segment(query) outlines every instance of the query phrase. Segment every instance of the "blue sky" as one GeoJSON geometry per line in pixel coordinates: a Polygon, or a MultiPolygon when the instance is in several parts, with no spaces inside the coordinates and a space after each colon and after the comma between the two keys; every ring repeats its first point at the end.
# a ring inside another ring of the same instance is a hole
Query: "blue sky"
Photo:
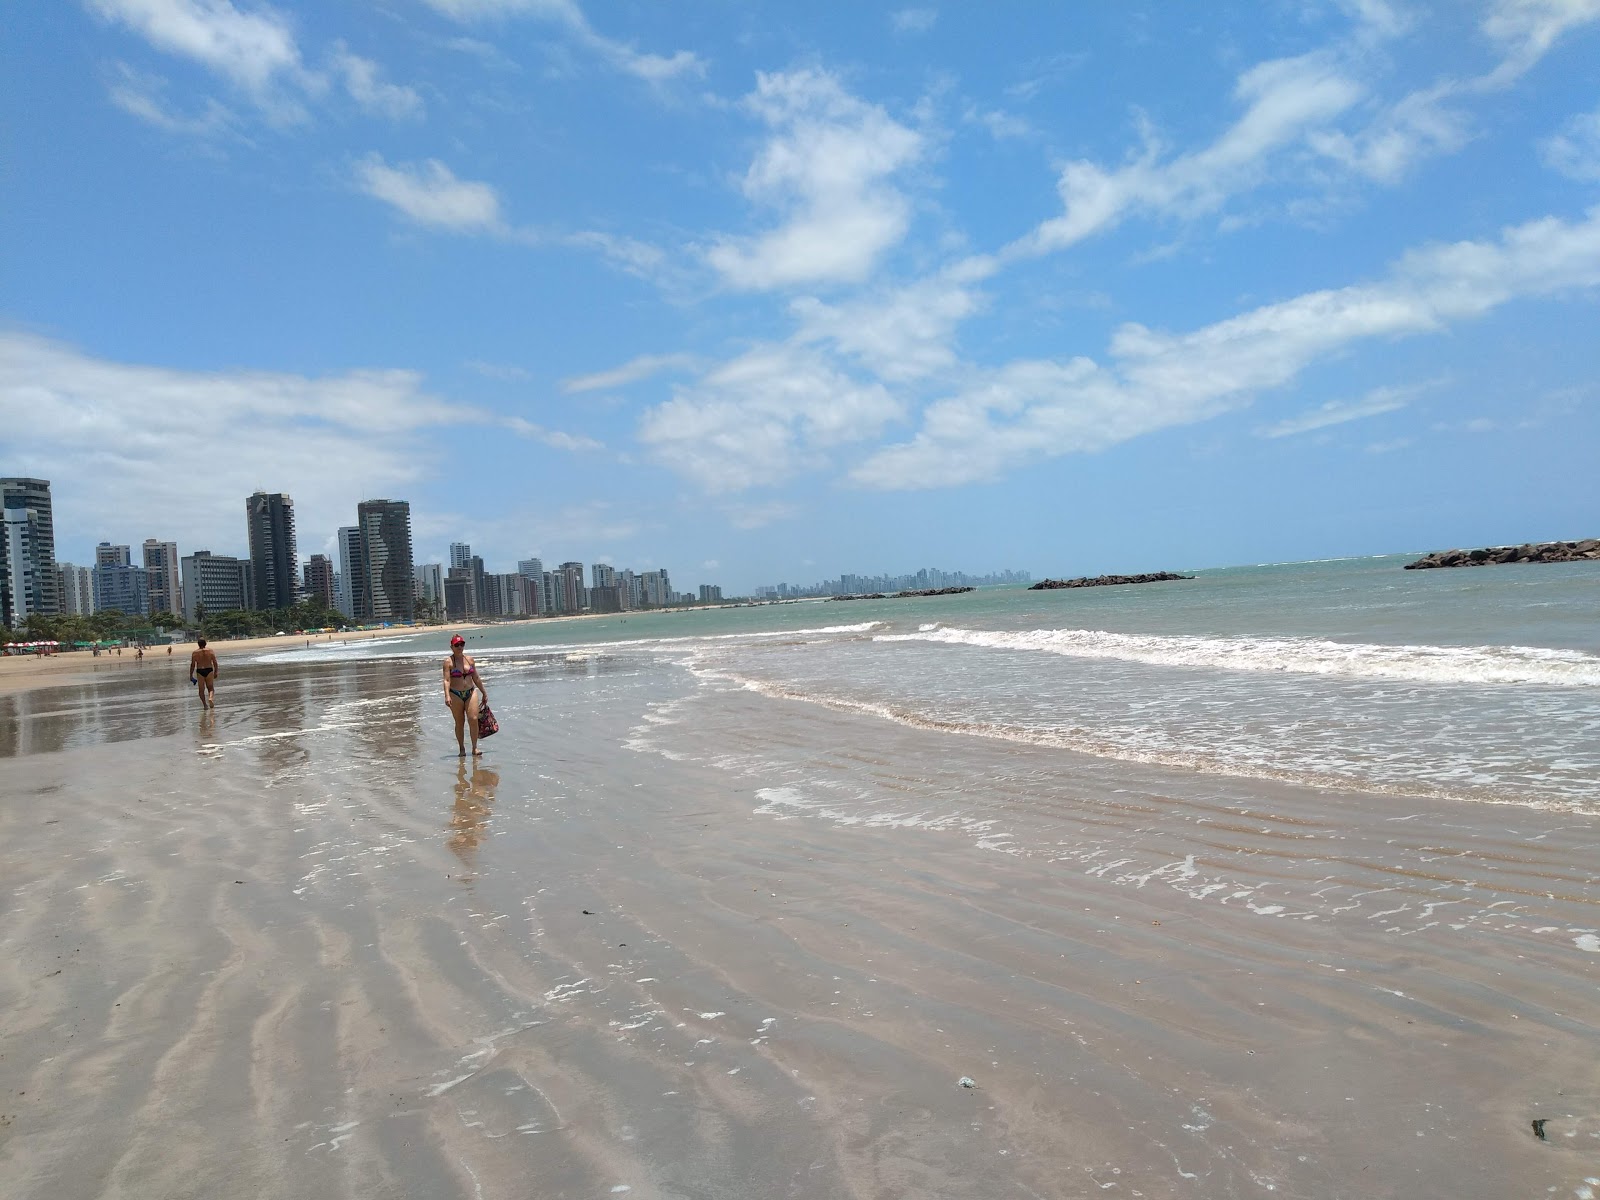
{"type": "Polygon", "coordinates": [[[55,481],[59,556],[83,562],[99,539],[243,550],[243,496],[259,487],[295,496],[303,555],[325,549],[367,496],[411,499],[420,562],[468,539],[497,570],[528,554],[671,570],[678,587],[716,580],[733,590],[854,571],[1027,567],[1040,574],[1158,569],[1581,536],[1600,527],[1600,0],[1268,0],[1254,4],[949,5],[572,3],[567,0],[354,0],[320,5],[219,0],[92,0],[16,8],[0,53],[6,168],[0,179],[0,462],[55,481]]]}

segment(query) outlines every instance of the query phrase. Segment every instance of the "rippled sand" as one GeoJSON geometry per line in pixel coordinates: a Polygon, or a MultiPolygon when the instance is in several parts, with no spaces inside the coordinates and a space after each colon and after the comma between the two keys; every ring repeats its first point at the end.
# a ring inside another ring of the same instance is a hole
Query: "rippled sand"
{"type": "Polygon", "coordinates": [[[1600,828],[1593,820],[1517,808],[1320,791],[1178,772],[917,728],[709,683],[665,665],[591,655],[488,666],[501,733],[480,765],[460,765],[431,671],[405,662],[231,669],[211,722],[180,683],[156,674],[0,697],[0,1194],[9,1197],[1177,1197],[1600,1196],[1600,828]]]}

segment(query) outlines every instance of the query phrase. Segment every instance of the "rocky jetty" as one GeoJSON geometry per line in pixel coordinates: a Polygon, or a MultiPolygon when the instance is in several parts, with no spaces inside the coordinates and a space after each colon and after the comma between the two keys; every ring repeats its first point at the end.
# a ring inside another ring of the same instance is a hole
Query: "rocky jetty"
{"type": "Polygon", "coordinates": [[[1029,590],[1050,590],[1070,588],[1109,586],[1192,579],[1196,577],[1167,572],[1158,572],[1132,575],[1109,575],[1094,577],[1085,577],[1066,580],[1046,579],[1032,585],[1029,590]]]}
{"type": "Polygon", "coordinates": [[[1469,550],[1456,549],[1434,552],[1404,566],[1406,570],[1492,565],[1523,562],[1551,563],[1600,560],[1600,537],[1577,541],[1559,541],[1484,548],[1469,550]]]}
{"type": "Polygon", "coordinates": [[[880,593],[841,595],[829,596],[828,600],[837,601],[924,597],[960,594],[976,590],[971,586],[955,586],[933,589],[905,590],[890,594],[880,593]]]}

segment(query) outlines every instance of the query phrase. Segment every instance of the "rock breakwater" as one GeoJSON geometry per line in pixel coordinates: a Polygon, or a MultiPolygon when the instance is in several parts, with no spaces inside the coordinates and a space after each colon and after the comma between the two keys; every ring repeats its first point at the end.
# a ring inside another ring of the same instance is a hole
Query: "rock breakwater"
{"type": "Polygon", "coordinates": [[[1522,562],[1550,563],[1600,560],[1600,537],[1576,541],[1560,541],[1482,548],[1470,550],[1456,549],[1434,552],[1405,565],[1406,570],[1495,565],[1522,562]]]}
{"type": "Polygon", "coordinates": [[[1167,572],[1157,572],[1132,575],[1107,575],[1095,577],[1084,577],[1067,580],[1046,579],[1032,585],[1029,590],[1049,590],[1086,587],[1109,586],[1180,580],[1189,580],[1196,577],[1167,572]]]}
{"type": "Polygon", "coordinates": [[[835,601],[925,597],[960,594],[976,590],[971,586],[953,586],[944,588],[905,590],[894,593],[872,593],[829,596],[828,600],[835,601]]]}

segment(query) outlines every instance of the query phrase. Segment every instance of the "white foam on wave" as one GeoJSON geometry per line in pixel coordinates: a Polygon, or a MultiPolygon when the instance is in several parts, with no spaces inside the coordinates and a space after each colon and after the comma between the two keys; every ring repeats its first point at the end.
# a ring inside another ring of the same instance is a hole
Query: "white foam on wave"
{"type": "Polygon", "coordinates": [[[1600,688],[1600,657],[1575,651],[1521,646],[1449,646],[1343,643],[1323,639],[1288,637],[1209,637],[1189,635],[1135,635],[1084,629],[1050,629],[1010,631],[940,628],[904,634],[878,634],[873,641],[939,643],[1158,665],[1260,672],[1278,672],[1438,683],[1509,684],[1600,688]]]}

